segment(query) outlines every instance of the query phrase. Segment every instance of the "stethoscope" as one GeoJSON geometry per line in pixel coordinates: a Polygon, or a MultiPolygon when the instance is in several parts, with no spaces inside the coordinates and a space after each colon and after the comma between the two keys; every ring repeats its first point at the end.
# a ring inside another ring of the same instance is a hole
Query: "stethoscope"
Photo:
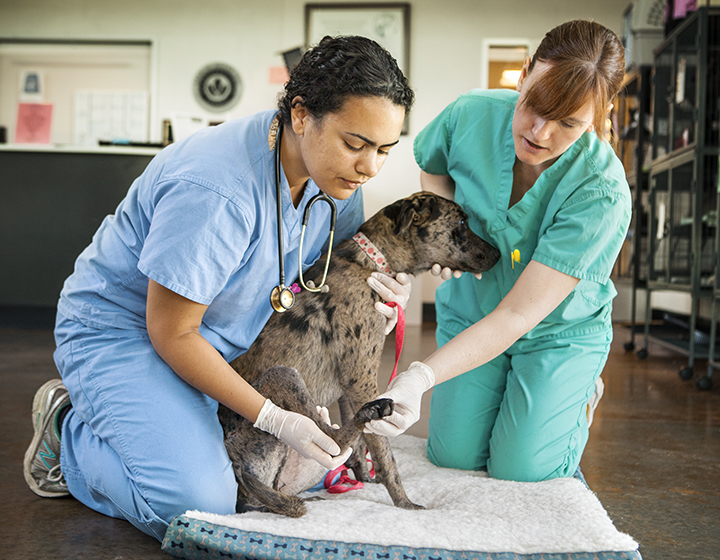
{"type": "MultiPolygon", "coordinates": [[[[311,292],[327,292],[329,288],[325,283],[328,271],[331,256],[337,213],[335,202],[325,194],[321,192],[310,199],[304,211],[300,239],[298,259],[299,280],[301,287],[311,292]],[[327,202],[331,209],[331,219],[328,251],[322,280],[317,288],[312,281],[308,281],[308,285],[304,283],[302,264],[303,245],[306,228],[312,207],[319,200],[327,202]]],[[[270,301],[274,310],[281,313],[292,308],[295,301],[295,295],[292,289],[285,285],[284,251],[283,246],[281,182],[281,163],[280,158],[281,140],[283,125],[279,122],[277,130],[275,148],[275,178],[277,209],[277,223],[279,270],[279,285],[273,288],[270,297],[270,301]]]]}

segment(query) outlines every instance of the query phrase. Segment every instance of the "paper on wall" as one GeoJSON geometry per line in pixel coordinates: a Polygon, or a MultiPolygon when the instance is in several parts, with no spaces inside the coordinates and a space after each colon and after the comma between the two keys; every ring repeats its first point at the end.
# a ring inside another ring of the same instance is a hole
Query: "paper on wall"
{"type": "Polygon", "coordinates": [[[78,145],[97,145],[99,140],[143,143],[148,141],[148,93],[144,91],[126,92],[101,92],[77,91],[75,95],[74,142],[78,145]]]}
{"type": "Polygon", "coordinates": [[[18,110],[14,143],[50,144],[51,140],[51,133],[53,105],[48,103],[18,103],[18,110]]]}

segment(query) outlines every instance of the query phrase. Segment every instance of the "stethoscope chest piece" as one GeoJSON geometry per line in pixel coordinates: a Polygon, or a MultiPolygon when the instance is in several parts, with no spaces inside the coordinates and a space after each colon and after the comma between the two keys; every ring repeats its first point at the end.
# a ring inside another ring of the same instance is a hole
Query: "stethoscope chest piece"
{"type": "Polygon", "coordinates": [[[274,310],[281,313],[287,311],[293,306],[295,299],[295,295],[291,289],[282,285],[278,285],[271,291],[270,300],[271,304],[274,310]]]}

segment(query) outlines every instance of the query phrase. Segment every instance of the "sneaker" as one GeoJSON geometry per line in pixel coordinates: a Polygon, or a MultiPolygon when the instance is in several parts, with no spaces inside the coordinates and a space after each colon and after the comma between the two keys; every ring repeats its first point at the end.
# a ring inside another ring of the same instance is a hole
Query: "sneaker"
{"type": "Polygon", "coordinates": [[[24,459],[24,476],[31,490],[39,496],[49,498],[67,496],[69,492],[60,467],[60,424],[61,412],[71,405],[68,392],[60,380],[56,379],[47,382],[37,391],[33,400],[32,411],[32,416],[35,433],[24,459]]]}
{"type": "Polygon", "coordinates": [[[600,377],[598,377],[595,383],[595,390],[593,394],[590,398],[587,407],[588,428],[592,425],[595,410],[604,393],[604,383],[600,377]]]}

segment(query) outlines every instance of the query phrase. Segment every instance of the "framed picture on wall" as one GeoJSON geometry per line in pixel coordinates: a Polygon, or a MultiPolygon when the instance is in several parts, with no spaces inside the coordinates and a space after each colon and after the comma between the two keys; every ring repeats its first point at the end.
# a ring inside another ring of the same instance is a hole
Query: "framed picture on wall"
{"type": "MultiPolygon", "coordinates": [[[[390,52],[409,81],[410,57],[410,3],[332,3],[314,4],[306,4],[305,13],[305,42],[307,46],[316,45],[324,36],[351,35],[360,35],[374,40],[390,52]]],[[[408,134],[407,118],[403,127],[403,134],[408,134]]]]}
{"type": "Polygon", "coordinates": [[[20,89],[18,98],[20,102],[27,103],[42,103],[45,101],[44,96],[45,89],[44,84],[44,72],[40,70],[30,69],[22,69],[20,73],[19,85],[20,89]]]}

